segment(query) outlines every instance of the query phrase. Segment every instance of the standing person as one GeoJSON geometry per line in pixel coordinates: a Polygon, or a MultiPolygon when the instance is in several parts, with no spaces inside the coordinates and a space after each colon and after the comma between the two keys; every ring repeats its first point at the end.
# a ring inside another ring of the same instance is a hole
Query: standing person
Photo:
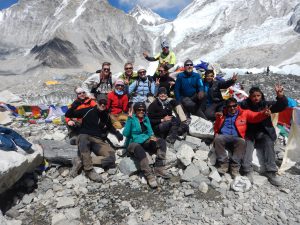
{"type": "Polygon", "coordinates": [[[221,174],[225,174],[229,169],[229,163],[230,165],[230,170],[233,177],[240,175],[239,173],[241,162],[245,152],[245,136],[247,127],[247,123],[256,123],[255,125],[271,115],[271,113],[268,107],[262,111],[258,112],[253,112],[249,110],[244,110],[239,107],[237,103],[237,100],[233,98],[229,98],[226,102],[226,106],[222,114],[221,112],[216,113],[217,115],[216,121],[214,125],[214,129],[215,135],[214,142],[215,152],[217,157],[217,161],[219,165],[218,172],[221,174]],[[225,149],[228,149],[232,151],[232,155],[229,159],[225,149]]]}
{"type": "MultiPolygon", "coordinates": [[[[75,104],[79,106],[75,109],[77,110],[85,108],[88,108],[96,106],[96,104],[95,100],[88,97],[87,98],[86,92],[80,87],[78,87],[74,90],[77,96],[76,100],[71,104],[73,105],[75,104]]],[[[77,139],[79,132],[81,124],[81,119],[75,118],[71,118],[65,117],[66,123],[67,123],[68,133],[71,145],[76,145],[77,143],[77,139]]]]}
{"type": "MultiPolygon", "coordinates": [[[[169,45],[167,41],[165,40],[164,42],[163,40],[161,44],[162,52],[158,53],[155,57],[149,57],[148,53],[146,52],[143,53],[143,57],[144,56],[146,60],[151,61],[155,61],[159,60],[159,63],[158,68],[161,66],[165,66],[169,69],[173,67],[176,63],[176,58],[174,52],[170,51],[169,49],[169,45]]],[[[157,74],[157,71],[156,72],[157,74]]]]}
{"type": "Polygon", "coordinates": [[[159,82],[159,87],[165,87],[167,91],[167,95],[170,97],[174,97],[174,93],[175,81],[172,77],[169,76],[168,67],[166,66],[159,66],[158,71],[157,70],[158,74],[153,75],[153,80],[159,82]]]}
{"type": "Polygon", "coordinates": [[[237,79],[237,74],[234,73],[231,79],[226,81],[219,81],[214,79],[214,71],[212,70],[208,70],[206,71],[205,71],[203,83],[206,100],[206,105],[204,113],[207,119],[211,121],[215,121],[216,118],[215,115],[216,112],[222,112],[222,110],[224,106],[224,102],[225,102],[222,96],[221,89],[226,89],[235,84],[235,83],[237,79]]]}
{"type": "Polygon", "coordinates": [[[185,60],[184,67],[185,71],[179,74],[178,75],[175,84],[175,96],[177,101],[180,102],[188,114],[192,114],[206,119],[204,113],[206,101],[204,95],[204,90],[202,81],[201,76],[197,73],[193,72],[193,62],[190,60],[185,60]]]}
{"type": "Polygon", "coordinates": [[[87,94],[89,98],[95,98],[95,99],[101,94],[106,94],[111,91],[113,87],[112,82],[112,80],[110,68],[111,63],[105,61],[102,65],[102,69],[97,71],[96,73],[91,76],[82,83],[82,87],[87,94]]]}
{"type": "Polygon", "coordinates": [[[169,178],[169,175],[165,168],[166,152],[166,142],[162,139],[155,137],[151,126],[149,118],[145,115],[146,111],[146,105],[142,102],[137,102],[133,107],[134,112],[132,116],[133,117],[129,117],[124,127],[123,134],[126,138],[126,143],[128,152],[132,154],[139,162],[140,168],[144,174],[147,180],[150,187],[154,188],[158,187],[155,174],[164,178],[169,178]],[[154,166],[154,174],[149,164],[148,159],[146,155],[146,151],[151,154],[156,153],[156,158],[154,166]]]}
{"type": "Polygon", "coordinates": [[[128,114],[128,97],[124,90],[125,88],[124,81],[120,79],[115,82],[115,86],[114,90],[109,93],[108,94],[107,108],[110,113],[110,117],[112,121],[113,125],[116,129],[121,129],[126,121],[128,117],[127,112],[128,114]]]}
{"type": "Polygon", "coordinates": [[[104,156],[100,163],[103,168],[109,168],[115,166],[115,152],[106,141],[108,132],[110,132],[116,136],[119,141],[123,140],[122,134],[113,127],[110,118],[106,109],[107,101],[105,95],[99,95],[97,105],[93,107],[77,110],[75,109],[79,106],[79,102],[74,102],[71,107],[66,113],[66,117],[77,118],[82,118],[82,124],[79,131],[78,142],[78,149],[81,161],[75,166],[78,172],[82,164],[86,176],[90,179],[97,182],[101,182],[102,180],[100,175],[93,169],[93,165],[92,161],[91,152],[93,152],[98,156],[104,156]]]}
{"type": "Polygon", "coordinates": [[[151,97],[153,98],[157,91],[159,83],[153,81],[152,77],[146,75],[146,70],[144,67],[140,66],[137,71],[138,75],[138,79],[129,86],[129,93],[128,93],[131,97],[130,101],[134,103],[139,102],[149,102],[151,97]]]}
{"type": "Polygon", "coordinates": [[[164,87],[160,87],[158,91],[158,96],[149,106],[148,111],[148,115],[150,119],[151,124],[156,135],[164,139],[168,142],[172,144],[177,140],[178,136],[188,131],[188,127],[185,123],[181,122],[179,116],[172,116],[173,109],[178,105],[175,99],[168,98],[167,93],[167,89],[164,87]]]}
{"type": "MultiPolygon", "coordinates": [[[[246,175],[251,180],[253,180],[252,174],[253,170],[252,165],[252,159],[254,148],[258,151],[262,153],[264,166],[266,170],[265,174],[268,179],[270,183],[276,186],[280,186],[281,182],[279,178],[276,174],[278,170],[275,161],[275,156],[274,143],[277,137],[275,129],[272,123],[271,118],[267,118],[259,124],[249,124],[246,136],[247,144],[246,152],[245,156],[243,160],[242,168],[246,175]]],[[[275,91],[277,96],[276,101],[266,101],[263,92],[257,87],[252,87],[249,91],[249,96],[246,100],[242,101],[240,105],[242,109],[247,109],[252,111],[257,112],[261,110],[267,106],[269,106],[272,113],[277,113],[283,111],[288,105],[288,101],[284,94],[283,87],[279,85],[275,85],[275,91]]]]}

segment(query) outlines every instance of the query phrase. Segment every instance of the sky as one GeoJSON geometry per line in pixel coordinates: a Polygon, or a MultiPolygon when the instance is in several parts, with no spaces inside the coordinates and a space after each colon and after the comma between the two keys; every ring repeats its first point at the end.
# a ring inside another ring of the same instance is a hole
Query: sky
{"type": "MultiPolygon", "coordinates": [[[[193,0],[107,0],[109,1],[111,5],[124,11],[127,13],[129,11],[137,4],[151,9],[155,12],[157,13],[164,18],[171,20],[175,19],[179,12],[193,0]]],[[[4,9],[7,8],[18,1],[19,0],[0,0],[0,9],[4,9]]]]}

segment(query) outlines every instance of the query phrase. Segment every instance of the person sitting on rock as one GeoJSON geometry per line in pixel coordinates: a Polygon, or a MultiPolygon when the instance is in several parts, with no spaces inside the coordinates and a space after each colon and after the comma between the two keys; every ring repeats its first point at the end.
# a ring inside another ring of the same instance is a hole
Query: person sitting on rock
{"type": "Polygon", "coordinates": [[[190,60],[186,60],[184,64],[185,71],[181,73],[178,74],[175,84],[175,96],[177,101],[181,103],[188,114],[192,114],[203,118],[206,118],[203,112],[205,108],[205,102],[203,85],[202,80],[200,74],[193,72],[193,62],[190,60]]]}
{"type": "Polygon", "coordinates": [[[174,92],[175,80],[171,77],[169,76],[168,67],[166,66],[160,66],[158,69],[158,74],[156,74],[153,76],[153,80],[159,82],[159,87],[165,87],[167,91],[167,95],[170,97],[174,97],[174,92]]]}
{"type": "MultiPolygon", "coordinates": [[[[262,152],[263,167],[265,167],[266,171],[265,175],[267,176],[270,183],[276,186],[280,186],[281,182],[279,178],[276,174],[278,170],[275,161],[275,156],[274,143],[277,138],[275,129],[273,126],[271,118],[268,117],[259,124],[249,124],[246,135],[246,152],[242,164],[242,168],[246,176],[252,179],[252,159],[254,148],[258,151],[262,152]]],[[[275,90],[277,97],[277,101],[266,101],[263,92],[257,87],[252,87],[249,91],[249,97],[245,100],[240,103],[241,108],[250,110],[256,112],[261,110],[267,106],[272,108],[270,108],[272,113],[277,113],[283,111],[288,105],[288,99],[284,95],[283,87],[279,85],[275,85],[275,90]]]]}
{"type": "Polygon", "coordinates": [[[102,65],[102,69],[97,71],[96,72],[96,73],[91,76],[82,83],[82,87],[87,94],[88,97],[96,99],[100,94],[106,94],[110,92],[113,88],[112,79],[112,75],[110,71],[110,67],[111,63],[105,61],[102,65]]]}
{"type": "MultiPolygon", "coordinates": [[[[76,145],[77,143],[77,139],[79,132],[79,131],[81,124],[81,119],[64,117],[67,124],[68,131],[68,135],[70,140],[70,144],[72,145],[76,145]]],[[[95,100],[88,97],[87,96],[85,91],[80,87],[76,87],[75,90],[75,92],[77,96],[76,100],[73,103],[75,102],[78,103],[78,107],[75,109],[77,110],[85,108],[88,108],[96,106],[96,102],[95,100]]]]}
{"type": "Polygon", "coordinates": [[[128,111],[128,97],[125,92],[124,90],[125,86],[123,80],[120,79],[115,82],[115,86],[114,90],[109,93],[108,94],[107,109],[108,109],[110,113],[110,117],[112,121],[113,125],[116,129],[121,129],[126,121],[128,117],[127,113],[128,111]]]}
{"type": "Polygon", "coordinates": [[[133,70],[133,64],[129,62],[127,63],[125,63],[124,68],[125,72],[121,74],[122,75],[118,78],[124,81],[126,93],[128,93],[128,88],[132,83],[138,79],[138,75],[136,71],[135,73],[133,70]]]}
{"type": "Polygon", "coordinates": [[[180,121],[179,117],[172,115],[173,109],[178,105],[175,99],[168,98],[167,93],[167,89],[164,87],[160,87],[158,91],[158,96],[149,106],[148,111],[148,115],[150,119],[151,124],[156,135],[164,139],[168,142],[172,144],[177,140],[178,136],[188,131],[188,126],[184,123],[180,121]]]}
{"type": "MultiPolygon", "coordinates": [[[[173,67],[176,63],[176,57],[174,53],[175,52],[170,51],[168,42],[165,39],[161,44],[162,52],[157,54],[155,57],[149,57],[148,53],[146,52],[143,53],[143,57],[144,56],[146,60],[151,61],[155,61],[159,60],[159,64],[157,70],[161,66],[165,66],[169,69],[173,67]]],[[[156,74],[158,74],[158,70],[157,72],[156,70],[156,74]]]]}
{"type": "Polygon", "coordinates": [[[128,118],[124,127],[123,134],[126,138],[126,144],[128,152],[134,156],[138,160],[141,171],[143,172],[147,180],[150,187],[154,188],[158,187],[155,174],[164,178],[169,178],[169,175],[165,168],[166,152],[166,143],[163,139],[155,137],[148,116],[146,116],[146,106],[144,102],[139,102],[134,104],[133,108],[134,112],[132,116],[128,118]],[[156,159],[154,166],[154,174],[149,164],[149,162],[146,153],[147,152],[151,154],[155,153],[157,154],[156,159]]]}
{"type": "Polygon", "coordinates": [[[156,94],[158,87],[158,83],[154,82],[151,76],[147,76],[146,73],[146,69],[142,66],[140,66],[137,71],[139,78],[129,86],[129,94],[131,97],[130,101],[133,103],[140,102],[147,102],[152,101],[154,97],[152,97],[156,94]]]}
{"type": "Polygon", "coordinates": [[[81,103],[79,101],[75,101],[71,106],[66,113],[66,116],[72,118],[82,118],[82,124],[79,131],[78,142],[78,149],[81,161],[78,165],[73,165],[73,167],[78,168],[77,173],[82,164],[86,176],[90,179],[97,182],[101,182],[102,180],[100,175],[93,169],[93,165],[92,161],[91,152],[94,152],[95,155],[104,157],[99,164],[104,168],[110,168],[115,166],[115,152],[106,141],[108,132],[110,132],[116,136],[119,141],[123,140],[122,134],[113,127],[112,123],[107,110],[106,111],[107,100],[105,95],[99,95],[97,105],[93,107],[76,110],[81,103]]]}
{"type": "Polygon", "coordinates": [[[234,177],[238,176],[242,159],[244,155],[246,146],[245,145],[245,136],[247,127],[247,123],[258,123],[270,116],[271,112],[268,107],[259,112],[255,112],[248,110],[244,110],[239,107],[237,103],[237,100],[233,98],[229,98],[226,102],[226,105],[223,113],[219,112],[216,113],[216,120],[214,126],[215,137],[214,140],[214,146],[217,159],[217,163],[219,164],[218,172],[221,174],[225,174],[229,169],[229,162],[230,164],[231,175],[234,177]],[[232,152],[230,159],[229,159],[225,149],[231,150],[232,152]]]}
{"type": "Polygon", "coordinates": [[[212,70],[208,70],[206,71],[205,71],[203,83],[206,101],[206,108],[204,112],[205,116],[208,120],[213,121],[215,120],[215,113],[218,112],[222,112],[222,110],[224,106],[224,100],[221,93],[221,89],[226,89],[233,85],[236,82],[237,78],[237,74],[233,74],[233,76],[230,80],[224,81],[218,81],[214,79],[214,71],[212,70]]]}

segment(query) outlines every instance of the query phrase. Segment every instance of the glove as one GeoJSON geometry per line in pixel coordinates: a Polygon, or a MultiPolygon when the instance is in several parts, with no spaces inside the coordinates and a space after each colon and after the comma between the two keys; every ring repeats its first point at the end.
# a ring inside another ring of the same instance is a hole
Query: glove
{"type": "Polygon", "coordinates": [[[118,130],[115,135],[117,138],[119,142],[123,140],[123,136],[118,130]]]}
{"type": "Polygon", "coordinates": [[[81,105],[81,102],[76,100],[72,103],[71,108],[75,109],[81,105]]]}

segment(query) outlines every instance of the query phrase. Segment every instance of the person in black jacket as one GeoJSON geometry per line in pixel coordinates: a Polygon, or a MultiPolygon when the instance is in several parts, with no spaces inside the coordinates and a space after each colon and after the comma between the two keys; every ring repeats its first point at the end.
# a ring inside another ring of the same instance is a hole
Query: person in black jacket
{"type": "Polygon", "coordinates": [[[158,96],[155,101],[151,103],[148,109],[148,114],[154,133],[158,136],[164,139],[166,138],[166,141],[172,144],[177,140],[178,136],[183,134],[183,133],[188,131],[188,127],[185,123],[181,122],[179,118],[172,115],[173,109],[178,105],[175,99],[168,98],[167,93],[167,89],[164,87],[160,87],[158,91],[158,96]]]}
{"type": "Polygon", "coordinates": [[[169,76],[168,67],[166,66],[161,65],[158,69],[158,76],[156,73],[153,77],[153,80],[158,82],[159,83],[159,87],[165,87],[167,91],[167,95],[170,97],[174,97],[174,92],[175,80],[171,77],[169,76]]]}
{"type": "MultiPolygon", "coordinates": [[[[270,183],[276,186],[280,186],[281,184],[280,179],[276,176],[277,168],[275,161],[275,156],[274,143],[277,137],[270,117],[258,124],[249,124],[247,129],[246,138],[246,152],[242,164],[242,168],[246,176],[253,182],[252,171],[252,157],[254,149],[255,148],[262,153],[264,166],[266,171],[265,175],[267,176],[270,183]]],[[[245,100],[240,103],[241,108],[251,110],[256,112],[260,111],[266,107],[269,107],[272,113],[277,113],[282,111],[286,108],[288,104],[288,100],[284,95],[283,87],[279,85],[275,85],[275,89],[277,97],[277,101],[266,101],[264,95],[261,90],[257,87],[252,87],[249,91],[249,97],[245,100]]]]}
{"type": "Polygon", "coordinates": [[[214,71],[212,70],[207,70],[205,73],[203,82],[206,100],[206,107],[204,113],[206,118],[211,121],[215,121],[216,118],[215,113],[218,112],[222,112],[224,105],[225,101],[223,98],[220,90],[222,89],[226,89],[233,85],[236,82],[237,78],[237,74],[233,74],[233,77],[229,80],[224,81],[216,80],[214,78],[214,71]]]}
{"type": "Polygon", "coordinates": [[[66,117],[75,118],[82,118],[82,124],[79,131],[78,142],[78,147],[79,153],[85,174],[89,178],[94,181],[98,182],[102,182],[101,176],[94,171],[93,166],[91,155],[91,151],[95,153],[95,155],[104,157],[101,161],[101,166],[105,168],[115,167],[115,152],[106,141],[108,132],[110,132],[116,136],[119,141],[123,140],[123,135],[113,127],[111,120],[108,113],[106,109],[107,100],[105,95],[101,95],[98,99],[97,105],[93,107],[76,110],[80,102],[74,101],[70,109],[65,113],[66,117]]]}

